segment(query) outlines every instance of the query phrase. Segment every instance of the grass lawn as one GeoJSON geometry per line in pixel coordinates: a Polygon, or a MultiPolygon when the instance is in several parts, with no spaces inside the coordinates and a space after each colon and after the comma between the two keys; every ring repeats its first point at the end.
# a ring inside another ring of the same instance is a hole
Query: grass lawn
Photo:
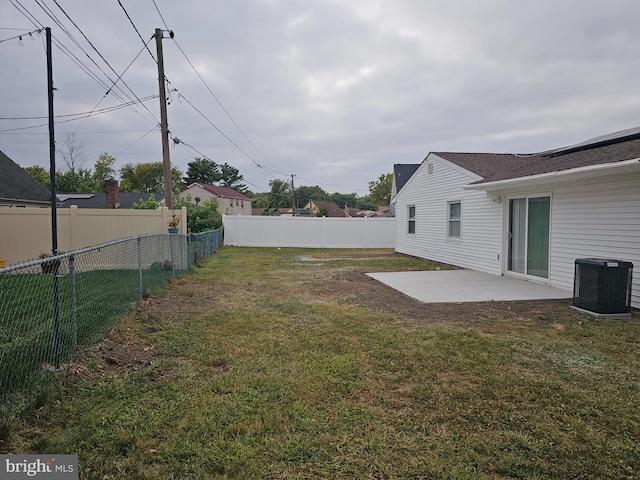
{"type": "Polygon", "coordinates": [[[640,325],[634,322],[601,320],[575,312],[566,302],[491,302],[486,304],[420,305],[364,276],[363,271],[416,270],[444,267],[385,251],[223,248],[199,268],[146,299],[136,313],[117,325],[105,341],[82,352],[79,362],[66,367],[52,396],[0,427],[0,451],[16,453],[78,453],[81,479],[180,479],[231,478],[306,479],[315,478],[373,479],[640,478],[640,325]]]}

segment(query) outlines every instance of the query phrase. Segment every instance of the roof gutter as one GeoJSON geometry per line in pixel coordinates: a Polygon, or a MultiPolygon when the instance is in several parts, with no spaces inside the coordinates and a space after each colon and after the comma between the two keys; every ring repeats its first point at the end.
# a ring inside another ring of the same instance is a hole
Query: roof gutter
{"type": "Polygon", "coordinates": [[[611,163],[587,166],[565,170],[554,171],[541,174],[527,176],[489,182],[471,184],[462,188],[465,190],[490,191],[501,190],[539,184],[558,183],[564,181],[598,177],[603,175],[620,173],[626,170],[633,171],[640,167],[640,158],[611,163]]]}

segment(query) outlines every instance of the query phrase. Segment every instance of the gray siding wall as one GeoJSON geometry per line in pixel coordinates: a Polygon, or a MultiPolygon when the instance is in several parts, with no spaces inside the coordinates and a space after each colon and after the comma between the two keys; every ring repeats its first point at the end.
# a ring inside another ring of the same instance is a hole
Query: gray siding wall
{"type": "Polygon", "coordinates": [[[431,153],[398,195],[396,205],[396,251],[418,257],[495,274],[502,274],[502,205],[493,201],[485,192],[465,191],[463,187],[481,178],[431,153]],[[457,240],[447,238],[447,204],[452,201],[460,201],[462,205],[461,238],[457,240]],[[416,206],[416,235],[407,234],[407,212],[409,204],[416,206]],[[431,174],[429,167],[432,163],[431,174]]]}

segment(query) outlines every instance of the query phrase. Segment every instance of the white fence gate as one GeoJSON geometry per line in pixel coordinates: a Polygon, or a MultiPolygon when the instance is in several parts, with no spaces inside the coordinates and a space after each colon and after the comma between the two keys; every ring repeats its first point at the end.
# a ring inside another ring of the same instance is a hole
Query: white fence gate
{"type": "Polygon", "coordinates": [[[224,233],[224,245],[233,246],[333,248],[395,248],[395,218],[351,218],[272,216],[223,215],[224,233]]]}

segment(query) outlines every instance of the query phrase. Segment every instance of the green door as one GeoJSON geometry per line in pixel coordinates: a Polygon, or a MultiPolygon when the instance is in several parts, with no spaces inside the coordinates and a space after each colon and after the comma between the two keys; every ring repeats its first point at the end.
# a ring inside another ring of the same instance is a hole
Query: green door
{"type": "Polygon", "coordinates": [[[509,271],[545,278],[548,278],[550,218],[550,197],[545,195],[540,197],[516,198],[509,200],[509,226],[508,249],[508,262],[507,267],[509,271]]]}

